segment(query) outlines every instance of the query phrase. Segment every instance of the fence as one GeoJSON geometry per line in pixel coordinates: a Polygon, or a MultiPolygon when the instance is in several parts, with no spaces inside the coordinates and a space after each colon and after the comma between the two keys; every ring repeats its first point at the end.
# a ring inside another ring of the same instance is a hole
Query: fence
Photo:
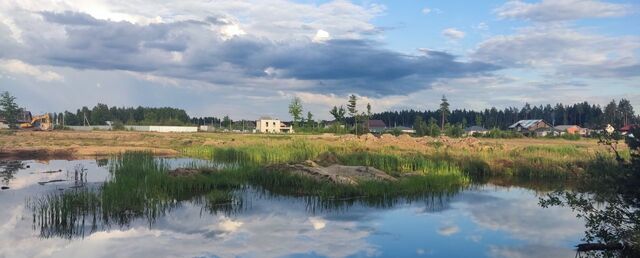
{"type": "MultiPolygon", "coordinates": [[[[125,130],[147,132],[198,132],[198,127],[182,126],[134,126],[124,125],[125,130]]],[[[82,131],[103,130],[112,130],[111,126],[66,126],[70,129],[76,131],[82,131]]]]}

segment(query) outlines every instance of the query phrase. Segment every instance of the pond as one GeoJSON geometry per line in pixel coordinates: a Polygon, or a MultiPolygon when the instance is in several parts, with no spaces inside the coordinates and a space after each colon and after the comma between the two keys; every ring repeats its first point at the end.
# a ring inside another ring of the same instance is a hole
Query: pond
{"type": "MultiPolygon", "coordinates": [[[[110,160],[55,160],[44,162],[28,160],[2,163],[0,185],[9,188],[0,191],[0,257],[467,257],[575,257],[574,247],[584,235],[585,224],[570,208],[558,206],[544,208],[539,205],[541,194],[525,188],[478,184],[447,193],[395,201],[389,205],[375,205],[351,200],[331,205],[317,205],[315,198],[277,195],[250,186],[232,190],[233,198],[228,202],[208,202],[197,196],[184,196],[139,212],[118,207],[124,214],[113,215],[114,210],[87,208],[72,211],[72,215],[59,213],[62,209],[47,208],[54,211],[43,215],[39,209],[63,193],[89,192],[102,187],[103,182],[112,180],[110,160]]],[[[228,166],[208,161],[179,158],[162,158],[169,167],[197,166],[213,167],[228,166]]],[[[77,199],[65,200],[55,204],[64,207],[81,203],[77,199]]]]}

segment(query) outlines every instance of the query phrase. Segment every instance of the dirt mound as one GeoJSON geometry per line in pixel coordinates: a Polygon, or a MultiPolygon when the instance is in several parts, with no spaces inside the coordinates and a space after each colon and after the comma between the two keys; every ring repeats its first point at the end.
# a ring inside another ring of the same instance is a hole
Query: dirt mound
{"type": "Polygon", "coordinates": [[[363,139],[367,141],[377,141],[378,139],[377,137],[370,133],[366,133],[368,134],[365,134],[361,136],[360,135],[361,139],[363,139]]]}
{"type": "Polygon", "coordinates": [[[379,137],[382,139],[396,139],[396,136],[390,134],[384,133],[386,134],[383,134],[379,137]]]}
{"type": "Polygon", "coordinates": [[[193,176],[202,173],[203,171],[198,169],[192,168],[176,168],[178,169],[171,170],[167,173],[171,176],[177,177],[188,176],[193,176]]]}
{"type": "Polygon", "coordinates": [[[414,140],[414,138],[406,134],[402,134],[397,137],[400,140],[414,140]]]}
{"type": "Polygon", "coordinates": [[[356,185],[361,181],[394,181],[398,180],[382,171],[372,167],[358,166],[333,165],[326,167],[320,166],[312,162],[314,161],[308,161],[303,164],[290,164],[276,165],[268,167],[267,170],[274,171],[288,172],[308,177],[320,181],[324,181],[339,184],[356,185]]]}

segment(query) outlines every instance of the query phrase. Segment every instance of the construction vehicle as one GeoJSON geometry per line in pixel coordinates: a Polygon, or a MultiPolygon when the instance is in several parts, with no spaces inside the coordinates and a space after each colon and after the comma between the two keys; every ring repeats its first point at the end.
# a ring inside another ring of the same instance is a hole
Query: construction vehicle
{"type": "Polygon", "coordinates": [[[21,123],[20,126],[21,129],[32,129],[37,130],[48,131],[53,130],[53,125],[49,114],[43,114],[45,115],[33,116],[30,122],[21,123]]]}

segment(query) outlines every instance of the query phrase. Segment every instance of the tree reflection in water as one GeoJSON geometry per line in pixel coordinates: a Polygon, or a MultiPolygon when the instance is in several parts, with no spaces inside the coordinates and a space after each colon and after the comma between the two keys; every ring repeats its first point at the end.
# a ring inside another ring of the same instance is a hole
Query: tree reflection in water
{"type": "Polygon", "coordinates": [[[21,169],[24,169],[24,165],[22,161],[8,160],[0,160],[0,176],[2,179],[2,183],[4,184],[8,184],[10,180],[12,180],[13,179],[16,172],[21,169]]]}
{"type": "MultiPolygon", "coordinates": [[[[603,157],[598,157],[578,186],[577,191],[559,191],[549,194],[540,200],[542,207],[557,206],[566,206],[571,208],[579,214],[577,215],[585,220],[587,229],[583,240],[588,244],[579,245],[577,256],[585,257],[640,257],[640,139],[636,137],[627,137],[626,142],[630,149],[630,160],[608,160],[603,157]]],[[[601,142],[605,144],[612,144],[612,139],[602,139],[601,142]]],[[[636,128],[631,135],[640,136],[640,129],[636,128]]]]}
{"type": "Polygon", "coordinates": [[[58,237],[71,239],[84,237],[94,232],[109,229],[113,227],[127,228],[137,219],[144,219],[150,227],[161,217],[187,203],[198,205],[205,211],[215,215],[219,213],[229,216],[246,209],[245,199],[295,197],[303,199],[309,212],[345,210],[354,205],[363,205],[368,207],[389,208],[399,203],[424,202],[427,208],[435,210],[445,207],[450,198],[468,186],[468,181],[464,178],[446,175],[422,178],[422,180],[407,180],[414,188],[399,188],[404,191],[389,192],[391,185],[383,184],[359,188],[341,187],[309,180],[305,181],[292,175],[261,173],[254,173],[240,169],[228,171],[213,171],[209,173],[187,176],[170,176],[168,172],[168,164],[156,159],[149,153],[126,153],[108,162],[111,177],[102,185],[98,187],[87,186],[49,194],[28,201],[28,205],[33,213],[33,225],[42,238],[58,237]],[[317,191],[328,195],[301,194],[302,189],[317,191]],[[350,196],[354,198],[341,198],[350,196]]]}

